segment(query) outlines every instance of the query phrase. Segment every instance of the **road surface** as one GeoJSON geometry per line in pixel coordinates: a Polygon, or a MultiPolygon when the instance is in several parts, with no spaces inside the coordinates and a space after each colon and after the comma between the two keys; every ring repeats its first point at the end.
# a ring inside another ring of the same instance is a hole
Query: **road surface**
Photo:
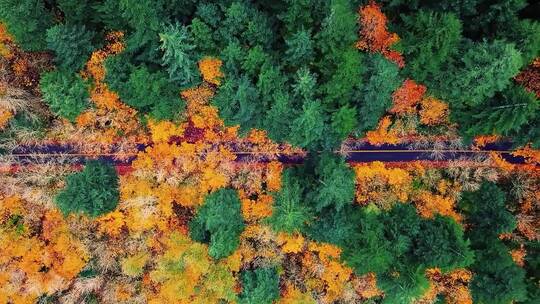
{"type": "MultiPolygon", "coordinates": [[[[489,144],[479,150],[474,150],[470,148],[466,148],[458,150],[448,150],[412,149],[410,145],[403,144],[397,145],[389,145],[375,146],[364,143],[358,143],[349,150],[345,151],[340,151],[345,155],[348,162],[356,163],[377,161],[388,162],[433,161],[473,160],[480,154],[488,154],[492,152],[497,152],[507,161],[513,164],[520,164],[524,163],[524,158],[512,156],[511,143],[503,143],[489,144]]],[[[57,145],[31,146],[22,146],[18,147],[9,154],[20,165],[49,162],[54,162],[58,159],[69,159],[72,164],[83,164],[90,159],[99,159],[115,165],[128,165],[136,158],[135,154],[127,155],[121,160],[118,159],[118,154],[113,153],[107,154],[86,154],[78,152],[74,148],[67,145],[57,145]]],[[[261,152],[235,151],[237,157],[237,161],[253,161],[254,157],[259,154],[257,161],[262,162],[273,160],[260,155],[261,152]]],[[[300,163],[304,160],[300,155],[288,155],[278,154],[277,158],[280,162],[289,164],[300,163]]],[[[142,151],[147,147],[144,145],[137,145],[138,151],[142,151]]]]}

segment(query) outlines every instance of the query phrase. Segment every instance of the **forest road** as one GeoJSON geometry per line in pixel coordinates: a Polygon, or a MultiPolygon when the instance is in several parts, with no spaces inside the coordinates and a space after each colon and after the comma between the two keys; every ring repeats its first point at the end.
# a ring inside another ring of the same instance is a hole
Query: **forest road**
{"type": "MultiPolygon", "coordinates": [[[[489,144],[480,149],[465,148],[461,149],[413,149],[410,144],[387,145],[375,146],[362,142],[350,146],[346,151],[335,151],[344,155],[347,161],[353,163],[371,162],[375,161],[390,162],[430,161],[445,162],[458,160],[471,161],[477,161],[488,156],[491,152],[496,152],[505,160],[512,164],[523,164],[525,160],[521,157],[513,156],[510,143],[497,143],[489,144]]],[[[124,166],[129,165],[136,157],[136,153],[129,154],[113,153],[94,154],[82,153],[71,147],[66,145],[52,144],[54,145],[30,146],[21,146],[16,148],[8,154],[2,155],[8,159],[11,159],[10,164],[21,165],[55,163],[82,164],[91,159],[99,159],[111,164],[124,166]]],[[[300,155],[274,154],[269,155],[261,152],[235,151],[237,162],[268,162],[276,159],[284,164],[295,164],[303,162],[304,157],[300,155]]],[[[142,151],[148,146],[139,144],[138,150],[142,151]]]]}

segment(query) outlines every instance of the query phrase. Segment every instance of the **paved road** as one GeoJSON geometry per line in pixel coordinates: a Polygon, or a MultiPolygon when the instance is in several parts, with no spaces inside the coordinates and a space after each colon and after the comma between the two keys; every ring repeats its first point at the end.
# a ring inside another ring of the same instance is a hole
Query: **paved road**
{"type": "MultiPolygon", "coordinates": [[[[493,151],[500,153],[503,158],[509,162],[515,164],[520,164],[524,162],[524,158],[511,156],[511,143],[502,143],[490,144],[479,150],[473,150],[469,148],[458,150],[425,150],[411,149],[410,145],[403,144],[397,145],[389,145],[375,146],[359,142],[346,152],[346,159],[350,162],[368,162],[375,161],[390,162],[429,161],[446,161],[462,159],[472,159],[480,154],[487,154],[493,151]]],[[[45,145],[40,147],[24,146],[16,148],[10,155],[14,157],[19,165],[32,164],[38,162],[53,162],[59,158],[70,159],[70,163],[79,164],[83,164],[89,159],[100,159],[115,165],[129,165],[136,155],[129,155],[123,160],[117,160],[115,153],[94,155],[84,154],[80,153],[70,146],[64,145],[45,145]]],[[[278,160],[284,163],[294,164],[295,163],[300,163],[304,160],[301,156],[287,155],[278,155],[278,160]]],[[[248,161],[253,160],[254,153],[250,152],[236,151],[237,161],[248,161]]],[[[269,158],[259,157],[258,161],[262,162],[269,161],[269,158]]],[[[137,149],[141,151],[145,149],[146,145],[139,145],[137,149]]]]}

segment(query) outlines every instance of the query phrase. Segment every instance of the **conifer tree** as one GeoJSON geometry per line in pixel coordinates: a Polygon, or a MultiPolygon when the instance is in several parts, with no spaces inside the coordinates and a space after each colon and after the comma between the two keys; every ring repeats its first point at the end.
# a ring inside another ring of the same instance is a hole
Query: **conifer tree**
{"type": "Polygon", "coordinates": [[[244,228],[244,223],[241,212],[240,201],[236,192],[231,189],[220,189],[213,193],[208,195],[205,199],[204,205],[197,210],[197,214],[190,223],[190,236],[196,241],[209,243],[209,255],[216,259],[220,259],[228,256],[234,252],[239,245],[239,237],[244,228]]]}

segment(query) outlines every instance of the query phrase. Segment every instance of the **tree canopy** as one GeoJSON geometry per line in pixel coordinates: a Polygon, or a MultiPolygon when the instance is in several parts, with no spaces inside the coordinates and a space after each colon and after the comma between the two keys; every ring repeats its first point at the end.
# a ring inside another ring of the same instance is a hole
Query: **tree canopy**
{"type": "Polygon", "coordinates": [[[118,178],[115,168],[108,164],[98,161],[89,161],[81,172],[70,175],[66,178],[66,185],[64,189],[58,193],[55,199],[58,208],[66,215],[72,213],[81,213],[93,217],[113,211],[116,207],[119,201],[118,178]]]}

